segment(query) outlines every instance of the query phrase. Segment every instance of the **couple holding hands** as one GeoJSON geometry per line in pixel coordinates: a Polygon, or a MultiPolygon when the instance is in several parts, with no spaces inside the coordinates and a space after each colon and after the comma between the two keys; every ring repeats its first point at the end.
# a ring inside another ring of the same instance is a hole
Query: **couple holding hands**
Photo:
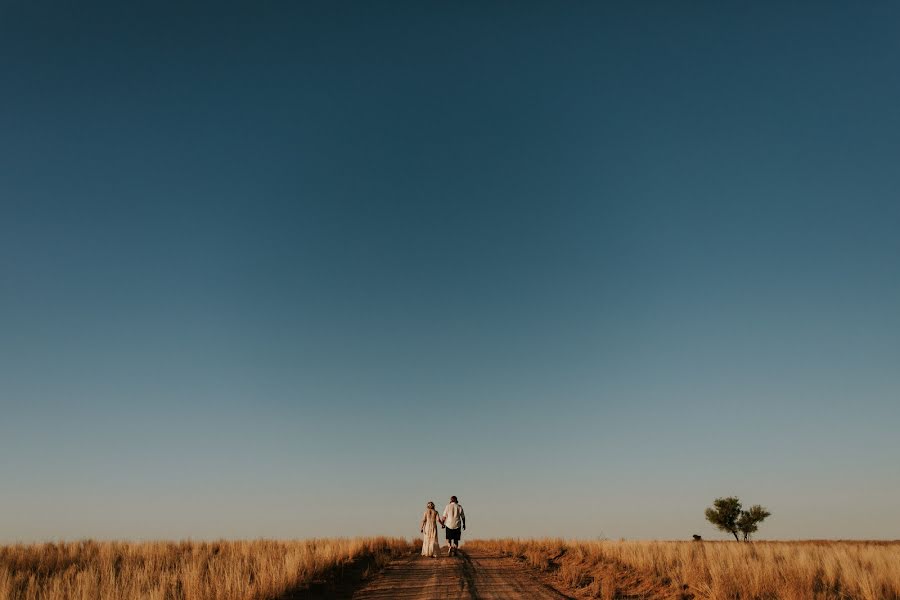
{"type": "Polygon", "coordinates": [[[445,508],[442,515],[438,515],[433,502],[428,502],[421,522],[420,531],[423,535],[422,556],[438,557],[439,545],[437,530],[437,525],[440,524],[441,528],[446,528],[446,537],[449,547],[447,556],[452,556],[458,552],[459,541],[461,537],[461,530],[465,530],[465,513],[459,504],[456,496],[451,496],[449,504],[445,508]]]}

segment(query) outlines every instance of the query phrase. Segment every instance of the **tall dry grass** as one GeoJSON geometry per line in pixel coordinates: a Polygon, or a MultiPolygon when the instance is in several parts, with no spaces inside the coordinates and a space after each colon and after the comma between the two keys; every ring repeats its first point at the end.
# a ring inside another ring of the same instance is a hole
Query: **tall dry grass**
{"type": "Polygon", "coordinates": [[[142,543],[84,541],[79,542],[0,546],[0,600],[265,600],[278,598],[292,590],[301,589],[315,580],[339,577],[343,568],[360,558],[382,564],[394,556],[409,552],[410,546],[406,540],[391,538],[359,538],[355,539],[322,539],[295,541],[146,542],[142,543]]]}
{"type": "Polygon", "coordinates": [[[503,553],[523,559],[533,566],[550,572],[562,585],[579,590],[589,597],[608,598],[629,594],[640,594],[646,597],[692,598],[709,600],[900,600],[900,542],[870,542],[864,541],[756,542],[748,544],[733,542],[598,541],[592,542],[553,540],[493,540],[469,543],[468,547],[503,553]]]}

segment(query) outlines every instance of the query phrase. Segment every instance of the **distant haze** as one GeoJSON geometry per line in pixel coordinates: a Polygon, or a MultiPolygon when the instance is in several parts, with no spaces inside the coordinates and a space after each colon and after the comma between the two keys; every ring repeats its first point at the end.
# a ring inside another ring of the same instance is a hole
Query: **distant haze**
{"type": "Polygon", "coordinates": [[[12,2],[0,8],[0,542],[72,538],[287,537],[416,534],[425,502],[458,495],[470,521],[468,535],[726,539],[703,520],[703,510],[716,496],[733,495],[771,509],[762,538],[900,538],[900,10],[897,3],[515,3],[145,3],[12,2]]]}

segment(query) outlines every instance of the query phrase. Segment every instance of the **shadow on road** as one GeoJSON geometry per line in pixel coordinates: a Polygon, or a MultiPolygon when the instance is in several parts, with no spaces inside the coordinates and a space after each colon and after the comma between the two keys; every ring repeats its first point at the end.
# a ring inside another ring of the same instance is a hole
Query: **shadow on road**
{"type": "Polygon", "coordinates": [[[337,568],[324,574],[320,580],[315,581],[307,587],[291,590],[271,600],[346,600],[352,597],[355,591],[370,577],[377,571],[379,565],[373,557],[363,558],[337,568]]]}

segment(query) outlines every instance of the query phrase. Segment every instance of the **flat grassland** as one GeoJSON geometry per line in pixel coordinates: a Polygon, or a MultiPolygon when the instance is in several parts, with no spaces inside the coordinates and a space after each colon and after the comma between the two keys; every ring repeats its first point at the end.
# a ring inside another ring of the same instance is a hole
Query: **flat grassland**
{"type": "Polygon", "coordinates": [[[145,542],[141,543],[92,541],[0,546],[0,600],[269,600],[288,597],[318,580],[334,580],[340,578],[344,567],[366,563],[377,569],[396,556],[409,553],[410,545],[406,540],[391,538],[358,538],[354,539],[321,539],[294,541],[145,542]]]}
{"type": "MultiPolygon", "coordinates": [[[[513,540],[476,540],[465,544],[464,550],[492,556],[510,556],[543,573],[542,579],[575,598],[641,598],[648,600],[900,600],[900,542],[839,541],[767,542],[716,542],[513,540]]],[[[285,541],[151,542],[77,542],[0,546],[0,600],[283,600],[301,598],[309,587],[344,581],[341,593],[330,592],[332,597],[350,597],[364,570],[374,573],[393,559],[409,562],[414,545],[397,537],[285,541]]]]}
{"type": "Polygon", "coordinates": [[[634,597],[653,598],[686,598],[719,600],[900,600],[900,542],[842,541],[756,542],[750,543],[726,542],[612,541],[584,542],[583,541],[545,540],[495,540],[473,542],[481,550],[515,557],[546,573],[560,587],[578,592],[579,596],[598,598],[634,597]]]}

